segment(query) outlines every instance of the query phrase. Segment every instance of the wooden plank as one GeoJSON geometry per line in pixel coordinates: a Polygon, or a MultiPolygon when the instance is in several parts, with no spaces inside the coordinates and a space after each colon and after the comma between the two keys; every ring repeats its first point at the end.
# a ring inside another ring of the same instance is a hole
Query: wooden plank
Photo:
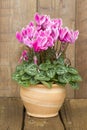
{"type": "Polygon", "coordinates": [[[10,0],[0,0],[0,8],[6,8],[7,9],[15,7],[14,6],[14,1],[10,0]]]}
{"type": "Polygon", "coordinates": [[[12,82],[11,74],[15,71],[15,67],[18,63],[19,58],[22,50],[23,50],[23,46],[21,47],[15,37],[15,34],[17,30],[20,31],[20,30],[23,26],[25,27],[33,18],[34,14],[36,11],[36,0],[26,0],[26,3],[25,0],[0,0],[0,61],[1,79],[3,80],[0,80],[0,96],[3,97],[3,96],[10,97],[14,97],[14,96],[18,97],[19,95],[19,89],[17,84],[13,81],[12,82]],[[9,69],[9,74],[8,72],[9,69]]]}
{"type": "Polygon", "coordinates": [[[9,49],[8,45],[5,44],[4,46],[1,42],[0,47],[0,65],[9,65],[9,49]],[[4,49],[5,53],[3,55],[3,51],[4,49]],[[6,61],[6,59],[7,59],[7,60],[6,61]]]}
{"type": "Polygon", "coordinates": [[[21,130],[22,126],[23,118],[22,120],[23,116],[23,106],[20,100],[21,99],[13,98],[0,98],[0,129],[3,130],[21,130]]]}
{"type": "Polygon", "coordinates": [[[21,12],[20,11],[22,18],[22,26],[26,26],[26,23],[27,25],[30,21],[34,20],[34,14],[36,13],[37,7],[37,0],[26,0],[26,3],[25,0],[20,0],[21,12]]]}
{"type": "MultiPolygon", "coordinates": [[[[55,18],[60,17],[62,18],[64,22],[64,26],[67,26],[71,28],[75,29],[75,0],[71,1],[69,0],[63,1],[65,0],[46,0],[48,1],[42,0],[38,0],[38,9],[37,7],[38,12],[42,14],[46,14],[50,15],[50,16],[55,18]]],[[[70,46],[69,46],[66,54],[69,59],[70,59],[73,66],[75,65],[75,47],[76,46],[72,45],[70,46]]],[[[67,97],[72,98],[74,98],[74,90],[71,89],[70,86],[67,86],[67,97]]]]}
{"type": "Polygon", "coordinates": [[[61,117],[63,121],[63,125],[64,124],[66,130],[86,130],[87,128],[87,99],[70,99],[72,100],[67,100],[61,110],[61,117]]]}
{"type": "Polygon", "coordinates": [[[1,94],[4,98],[4,96],[9,94],[10,91],[8,91],[9,87],[9,81],[11,77],[11,74],[9,66],[5,65],[1,65],[3,66],[0,66],[0,75],[1,73],[0,82],[0,96],[1,94]],[[3,71],[4,69],[4,73],[3,71]]]}
{"type": "Polygon", "coordinates": [[[30,130],[28,129],[33,130],[64,130],[63,124],[62,124],[60,119],[59,116],[58,116],[51,118],[44,118],[44,119],[32,117],[26,115],[25,120],[25,125],[24,130],[30,130]]]}
{"type": "Polygon", "coordinates": [[[71,112],[71,108],[69,102],[69,100],[66,100],[64,103],[64,104],[61,109],[60,114],[61,112],[61,118],[64,125],[66,129],[67,130],[74,130],[72,125],[71,112]]]}
{"type": "Polygon", "coordinates": [[[75,96],[77,98],[87,98],[87,10],[86,12],[87,8],[87,0],[85,0],[82,2],[81,0],[77,0],[76,7],[77,8],[76,13],[76,26],[78,29],[80,33],[80,35],[76,45],[76,66],[79,71],[79,72],[81,75],[83,79],[82,83],[80,85],[80,89],[76,91],[75,96]]]}
{"type": "Polygon", "coordinates": [[[0,36],[0,45],[3,44],[4,45],[5,43],[5,46],[8,41],[8,46],[10,42],[13,43],[15,39],[16,38],[12,36],[15,36],[15,33],[8,33],[10,34],[5,33],[1,33],[0,36]]]}

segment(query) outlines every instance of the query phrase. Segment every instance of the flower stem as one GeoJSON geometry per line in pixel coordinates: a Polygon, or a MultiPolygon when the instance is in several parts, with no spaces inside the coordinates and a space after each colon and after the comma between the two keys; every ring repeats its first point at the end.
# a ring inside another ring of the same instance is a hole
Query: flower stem
{"type": "Polygon", "coordinates": [[[41,62],[44,62],[44,59],[43,52],[40,52],[40,56],[41,62]]]}
{"type": "Polygon", "coordinates": [[[62,54],[62,53],[66,54],[65,53],[69,44],[67,43],[63,43],[61,42],[60,48],[58,53],[56,57],[57,57],[57,60],[62,54]]]}

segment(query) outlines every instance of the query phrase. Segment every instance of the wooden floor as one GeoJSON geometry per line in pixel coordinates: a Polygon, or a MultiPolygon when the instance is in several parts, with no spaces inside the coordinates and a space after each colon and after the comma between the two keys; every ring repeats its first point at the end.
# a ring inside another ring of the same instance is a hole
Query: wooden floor
{"type": "Polygon", "coordinates": [[[18,98],[0,98],[0,130],[87,130],[87,99],[76,99],[66,100],[63,106],[60,111],[58,116],[52,118],[48,118],[44,119],[31,117],[26,115],[26,112],[20,99],[18,98]]]}

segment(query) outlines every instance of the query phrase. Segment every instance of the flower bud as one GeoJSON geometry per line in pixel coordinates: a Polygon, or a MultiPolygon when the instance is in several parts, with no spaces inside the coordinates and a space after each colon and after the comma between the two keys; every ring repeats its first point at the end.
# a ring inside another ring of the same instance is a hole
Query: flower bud
{"type": "Polygon", "coordinates": [[[36,56],[34,56],[33,60],[34,58],[34,64],[36,64],[37,66],[38,61],[36,56]]]}

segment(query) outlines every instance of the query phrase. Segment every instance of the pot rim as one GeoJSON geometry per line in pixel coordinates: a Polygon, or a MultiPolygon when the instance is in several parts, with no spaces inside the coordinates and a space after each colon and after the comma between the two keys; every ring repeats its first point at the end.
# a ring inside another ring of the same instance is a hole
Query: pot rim
{"type": "Polygon", "coordinates": [[[37,84],[35,85],[30,85],[29,87],[25,87],[21,86],[23,88],[28,88],[26,89],[31,88],[44,88],[47,89],[45,88],[49,89],[56,88],[60,88],[65,89],[65,87],[61,85],[56,84],[52,84],[52,88],[49,88],[42,84],[37,84]]]}

